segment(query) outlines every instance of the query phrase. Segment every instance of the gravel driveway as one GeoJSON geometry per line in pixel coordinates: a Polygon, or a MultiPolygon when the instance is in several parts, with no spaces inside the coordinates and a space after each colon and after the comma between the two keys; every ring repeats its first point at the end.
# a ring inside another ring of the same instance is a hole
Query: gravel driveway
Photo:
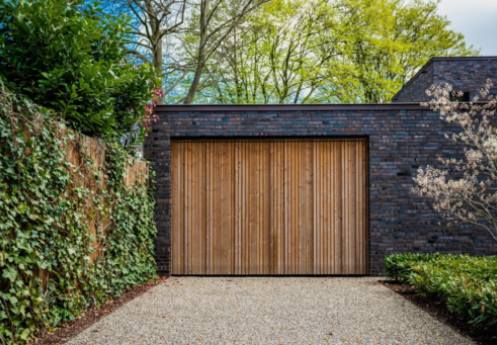
{"type": "Polygon", "coordinates": [[[473,342],[435,319],[378,282],[378,278],[239,278],[173,277],[113,312],[68,342],[72,345],[81,344],[134,344],[297,344],[433,344],[442,345],[473,344],[473,342]]]}

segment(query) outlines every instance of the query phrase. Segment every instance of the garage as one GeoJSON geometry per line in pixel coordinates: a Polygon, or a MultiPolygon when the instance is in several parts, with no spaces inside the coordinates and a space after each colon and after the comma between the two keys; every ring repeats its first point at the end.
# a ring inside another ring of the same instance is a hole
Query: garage
{"type": "Polygon", "coordinates": [[[171,139],[171,273],[179,275],[350,275],[368,274],[368,169],[367,138],[360,138],[236,139],[171,139]]]}

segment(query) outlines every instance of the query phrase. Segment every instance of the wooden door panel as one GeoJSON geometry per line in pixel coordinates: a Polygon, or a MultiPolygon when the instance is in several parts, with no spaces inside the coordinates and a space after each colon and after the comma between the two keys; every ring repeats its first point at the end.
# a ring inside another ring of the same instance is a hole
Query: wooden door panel
{"type": "Polygon", "coordinates": [[[362,139],[336,139],[276,140],[180,140],[172,142],[172,274],[260,275],[303,274],[367,274],[367,142],[362,139]]]}

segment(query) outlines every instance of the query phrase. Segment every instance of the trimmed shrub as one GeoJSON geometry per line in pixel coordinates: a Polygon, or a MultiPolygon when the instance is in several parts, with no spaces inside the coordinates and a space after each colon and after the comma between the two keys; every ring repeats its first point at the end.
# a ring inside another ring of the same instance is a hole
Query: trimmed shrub
{"type": "Polygon", "coordinates": [[[410,283],[410,279],[413,272],[413,268],[417,266],[422,263],[429,262],[437,259],[439,256],[438,254],[416,253],[399,253],[390,255],[385,258],[385,268],[388,275],[394,279],[402,283],[406,284],[410,283]]]}
{"type": "Polygon", "coordinates": [[[460,319],[465,321],[476,329],[489,329],[497,325],[497,256],[477,257],[465,255],[421,254],[398,254],[387,257],[388,267],[387,272],[392,277],[404,283],[408,283],[414,286],[417,292],[425,296],[436,298],[442,301],[449,311],[460,319]]]}

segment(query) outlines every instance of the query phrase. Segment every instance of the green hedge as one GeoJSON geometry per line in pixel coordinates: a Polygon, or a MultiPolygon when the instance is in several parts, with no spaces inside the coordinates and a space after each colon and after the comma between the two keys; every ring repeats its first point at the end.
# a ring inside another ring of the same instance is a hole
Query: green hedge
{"type": "Polygon", "coordinates": [[[56,111],[55,116],[64,121],[71,127],[90,136],[118,139],[128,134],[128,139],[143,140],[144,107],[150,98],[153,87],[161,84],[155,79],[153,68],[147,64],[136,64],[128,54],[129,34],[131,29],[125,16],[115,16],[105,13],[98,1],[66,0],[9,0],[0,2],[0,73],[8,83],[10,89],[17,93],[24,94],[38,104],[56,111]]]}
{"type": "Polygon", "coordinates": [[[13,95],[0,83],[0,344],[16,344],[25,342],[42,329],[57,327],[62,321],[74,319],[88,308],[100,304],[113,297],[118,296],[134,285],[146,282],[156,276],[154,253],[154,239],[156,231],[153,218],[154,201],[145,182],[129,189],[123,182],[129,157],[119,144],[106,144],[105,167],[97,166],[88,156],[78,166],[68,163],[64,148],[69,137],[76,135],[52,119],[49,112],[13,95]],[[96,182],[105,177],[106,188],[91,188],[77,181],[93,174],[96,182]],[[96,224],[96,234],[89,232],[88,217],[102,222],[96,224]],[[99,243],[97,256],[95,242],[99,243]]]}
{"type": "Polygon", "coordinates": [[[389,276],[401,282],[413,285],[418,293],[439,299],[443,302],[449,311],[459,318],[466,321],[476,329],[489,329],[497,326],[497,256],[479,257],[464,255],[434,254],[419,254],[405,253],[391,255],[386,258],[386,269],[389,276]]]}
{"type": "Polygon", "coordinates": [[[419,264],[436,260],[440,255],[436,254],[414,253],[405,253],[401,254],[396,254],[385,257],[385,268],[389,276],[398,281],[402,283],[410,283],[410,279],[413,273],[413,268],[418,266],[419,264]]]}

